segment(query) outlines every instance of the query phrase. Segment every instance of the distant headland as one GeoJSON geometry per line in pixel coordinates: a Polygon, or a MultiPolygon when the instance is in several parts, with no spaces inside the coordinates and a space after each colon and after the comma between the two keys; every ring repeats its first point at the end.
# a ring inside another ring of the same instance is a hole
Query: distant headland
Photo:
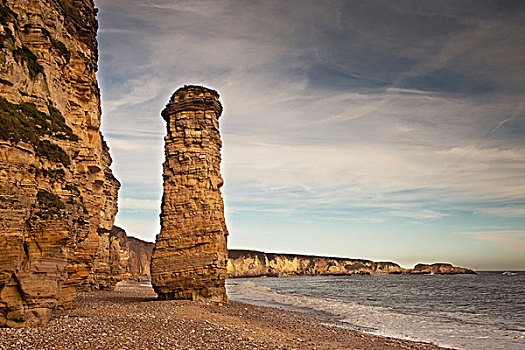
{"type": "Polygon", "coordinates": [[[352,275],[359,274],[363,275],[388,274],[477,274],[474,270],[454,266],[449,263],[417,264],[413,269],[406,269],[393,262],[375,262],[370,260],[293,254],[279,254],[248,250],[229,250],[229,258],[227,267],[228,277],[284,276],[310,275],[352,275]]]}

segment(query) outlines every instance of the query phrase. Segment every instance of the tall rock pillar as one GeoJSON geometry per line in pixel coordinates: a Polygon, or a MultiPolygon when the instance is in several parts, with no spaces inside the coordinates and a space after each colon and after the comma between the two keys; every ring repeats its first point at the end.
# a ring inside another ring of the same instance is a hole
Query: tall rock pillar
{"type": "Polygon", "coordinates": [[[220,173],[221,156],[220,151],[222,145],[218,122],[222,109],[217,92],[200,86],[185,86],[176,91],[161,114],[167,123],[167,135],[165,139],[165,161],[163,165],[164,188],[161,217],[161,230],[157,238],[151,266],[151,277],[153,286],[160,299],[178,299],[226,301],[224,282],[226,275],[227,253],[227,231],[224,215],[224,207],[220,189],[223,183],[220,173]]]}

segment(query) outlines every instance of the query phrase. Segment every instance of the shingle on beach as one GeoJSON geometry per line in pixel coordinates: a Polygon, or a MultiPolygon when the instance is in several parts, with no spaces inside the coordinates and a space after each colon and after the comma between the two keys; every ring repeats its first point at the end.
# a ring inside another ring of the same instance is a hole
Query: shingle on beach
{"type": "Polygon", "coordinates": [[[157,301],[152,288],[135,282],[120,282],[114,291],[106,291],[79,293],[72,310],[56,312],[52,320],[46,326],[20,329],[0,329],[0,349],[40,350],[45,349],[184,349],[340,349],[442,349],[434,345],[368,335],[339,327],[322,325],[322,320],[312,315],[272,308],[254,306],[232,301],[222,304],[202,301],[198,302],[182,301],[157,301]]]}

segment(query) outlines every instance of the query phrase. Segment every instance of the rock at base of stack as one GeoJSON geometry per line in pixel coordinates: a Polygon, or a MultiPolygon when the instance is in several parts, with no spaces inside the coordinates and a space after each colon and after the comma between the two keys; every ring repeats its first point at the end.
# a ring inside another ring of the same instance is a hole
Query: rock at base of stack
{"type": "Polygon", "coordinates": [[[161,232],[157,237],[151,265],[152,285],[161,300],[178,299],[226,301],[225,285],[227,256],[227,230],[224,217],[224,207],[220,189],[223,183],[220,173],[221,149],[221,142],[218,122],[222,109],[217,92],[200,86],[185,86],[174,93],[162,114],[167,124],[167,134],[165,138],[164,189],[161,218],[161,232]]]}

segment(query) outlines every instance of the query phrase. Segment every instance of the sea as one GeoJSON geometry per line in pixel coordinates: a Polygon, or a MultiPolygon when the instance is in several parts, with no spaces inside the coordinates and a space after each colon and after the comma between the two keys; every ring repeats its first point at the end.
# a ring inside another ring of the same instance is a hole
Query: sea
{"type": "Polygon", "coordinates": [[[525,350],[525,272],[507,276],[500,272],[481,272],[477,275],[367,275],[268,277],[228,279],[226,285],[229,299],[261,306],[268,306],[314,314],[323,319],[323,323],[361,331],[365,333],[431,343],[450,348],[473,350],[486,349],[525,350]]]}

